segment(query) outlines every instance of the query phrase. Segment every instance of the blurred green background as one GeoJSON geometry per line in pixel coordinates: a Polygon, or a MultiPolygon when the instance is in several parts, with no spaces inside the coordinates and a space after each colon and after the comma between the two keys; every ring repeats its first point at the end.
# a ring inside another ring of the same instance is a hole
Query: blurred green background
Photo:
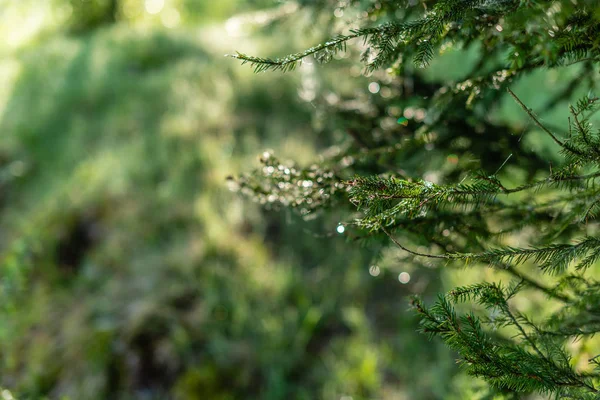
{"type": "MultiPolygon", "coordinates": [[[[448,278],[432,270],[408,270],[412,280],[403,286],[396,277],[405,268],[390,261],[374,274],[369,265],[376,249],[358,247],[335,233],[341,211],[307,221],[288,211],[269,212],[228,190],[226,177],[258,166],[257,155],[267,149],[305,164],[318,159],[319,152],[340,141],[340,132],[324,129],[311,101],[320,88],[350,96],[367,93],[368,79],[358,73],[340,80],[335,65],[287,74],[258,74],[223,55],[238,50],[253,54],[281,54],[307,46],[328,32],[326,22],[320,31],[309,13],[274,24],[274,17],[294,12],[294,6],[273,0],[0,0],[0,385],[19,399],[418,399],[466,398],[462,386],[478,387],[457,374],[454,358],[442,345],[416,333],[416,321],[409,311],[405,295],[416,292],[434,295],[448,278]]],[[[430,79],[450,79],[457,75],[452,53],[444,65],[431,66],[430,79]]]]}

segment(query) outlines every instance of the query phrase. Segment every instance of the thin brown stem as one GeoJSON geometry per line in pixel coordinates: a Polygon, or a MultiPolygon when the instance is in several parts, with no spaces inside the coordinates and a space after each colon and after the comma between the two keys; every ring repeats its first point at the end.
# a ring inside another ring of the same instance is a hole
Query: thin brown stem
{"type": "Polygon", "coordinates": [[[448,257],[444,255],[435,255],[423,253],[420,253],[409,249],[404,246],[400,243],[383,227],[381,227],[382,231],[391,239],[393,243],[403,250],[413,255],[418,256],[430,258],[441,259],[448,259],[448,257]]]}
{"type": "Polygon", "coordinates": [[[550,130],[543,125],[533,113],[517,96],[510,88],[507,88],[507,91],[519,105],[529,116],[533,120],[535,124],[545,132],[559,145],[564,148],[564,143],[557,138],[550,130]]]}

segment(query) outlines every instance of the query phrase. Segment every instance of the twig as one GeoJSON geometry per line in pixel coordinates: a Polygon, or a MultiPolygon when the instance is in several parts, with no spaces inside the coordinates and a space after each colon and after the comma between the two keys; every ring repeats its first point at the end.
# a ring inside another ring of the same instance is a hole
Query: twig
{"type": "Polygon", "coordinates": [[[414,255],[423,257],[439,259],[447,259],[450,257],[443,255],[435,255],[423,253],[420,253],[409,249],[405,247],[401,244],[383,227],[381,227],[382,231],[391,239],[393,243],[397,245],[398,247],[407,252],[414,255]]]}
{"type": "Polygon", "coordinates": [[[542,124],[533,113],[516,95],[510,88],[507,88],[507,91],[513,98],[529,116],[533,120],[536,125],[544,131],[559,145],[564,148],[564,143],[559,140],[553,133],[542,124]]]}

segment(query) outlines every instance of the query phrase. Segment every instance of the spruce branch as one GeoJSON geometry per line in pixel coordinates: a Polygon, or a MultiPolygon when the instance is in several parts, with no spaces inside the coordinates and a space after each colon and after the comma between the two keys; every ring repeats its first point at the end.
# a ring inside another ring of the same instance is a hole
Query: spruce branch
{"type": "Polygon", "coordinates": [[[532,119],[536,125],[551,137],[553,141],[563,148],[565,147],[564,143],[560,140],[547,128],[543,125],[533,113],[531,109],[527,107],[515,93],[509,88],[507,88],[507,91],[511,96],[517,103],[528,115],[532,119]]]}
{"type": "Polygon", "coordinates": [[[381,68],[384,64],[392,62],[400,53],[402,47],[412,46],[416,48],[414,61],[417,66],[426,67],[434,55],[434,47],[438,45],[448,31],[447,26],[464,18],[471,12],[478,14],[493,13],[500,15],[514,11],[517,1],[509,0],[513,7],[496,8],[487,0],[447,0],[436,3],[423,17],[413,21],[401,23],[395,22],[390,22],[374,27],[360,28],[352,30],[349,35],[340,35],[306,50],[280,58],[266,58],[251,56],[238,52],[234,55],[228,56],[241,60],[242,64],[249,63],[254,67],[255,72],[261,72],[269,70],[279,70],[284,72],[293,70],[304,58],[321,53],[326,53],[326,62],[334,52],[345,51],[347,42],[356,38],[363,38],[364,42],[375,49],[377,53],[373,59],[369,61],[369,52],[363,54],[363,60],[367,62],[367,70],[371,71],[381,68]]]}
{"type": "MultiPolygon", "coordinates": [[[[566,303],[573,301],[570,297],[562,294],[556,290],[542,284],[529,277],[516,269],[514,265],[500,261],[491,264],[503,271],[505,271],[514,277],[519,279],[522,283],[530,287],[541,291],[550,297],[566,303]]],[[[471,256],[467,254],[446,253],[439,255],[418,252],[410,249],[403,245],[384,227],[380,228],[396,246],[414,256],[436,259],[443,259],[449,261],[459,259],[465,260],[471,256]]],[[[593,254],[595,257],[600,258],[600,246],[593,254]]],[[[488,257],[487,253],[478,253],[483,258],[488,257]]],[[[587,259],[582,262],[582,264],[588,264],[587,259]]],[[[582,269],[581,264],[577,268],[582,269]]]]}
{"type": "Polygon", "coordinates": [[[320,52],[337,52],[346,50],[346,42],[350,40],[365,35],[364,31],[358,31],[348,35],[342,35],[334,38],[326,42],[313,47],[302,52],[291,54],[285,57],[273,59],[251,56],[238,52],[235,55],[227,55],[242,61],[242,65],[248,63],[254,67],[254,72],[258,73],[270,70],[279,70],[283,72],[294,70],[299,64],[305,58],[320,52]]]}
{"type": "Polygon", "coordinates": [[[414,218],[424,215],[431,210],[438,210],[443,207],[453,208],[460,207],[470,207],[474,208],[493,207],[507,208],[505,204],[499,204],[498,195],[508,195],[552,185],[558,186],[588,181],[600,177],[600,172],[595,172],[583,175],[574,174],[572,170],[567,168],[553,172],[548,178],[512,188],[507,188],[494,176],[487,176],[479,175],[472,183],[453,185],[438,185],[425,181],[414,182],[396,178],[364,177],[357,177],[344,184],[350,188],[350,201],[360,210],[364,212],[365,216],[357,220],[357,224],[372,230],[377,230],[384,226],[392,225],[398,216],[406,216],[414,218]]]}
{"type": "Polygon", "coordinates": [[[420,253],[409,249],[404,246],[400,243],[383,227],[382,226],[382,231],[391,239],[394,244],[403,250],[413,255],[422,257],[440,259],[448,259],[448,257],[443,255],[435,255],[423,253],[420,253]]]}
{"type": "MultiPolygon", "coordinates": [[[[348,237],[395,245],[411,258],[441,260],[446,264],[487,265],[509,275],[508,286],[487,282],[455,289],[427,308],[419,299],[412,302],[421,318],[421,331],[431,337],[438,337],[460,354],[461,363],[471,375],[483,377],[492,387],[519,393],[541,392],[561,398],[597,399],[600,374],[573,370],[571,356],[578,352],[566,346],[567,340],[600,333],[600,286],[587,276],[600,261],[599,221],[594,219],[600,211],[600,132],[592,128],[592,116],[600,109],[597,98],[590,94],[571,106],[568,130],[545,123],[508,87],[518,78],[546,67],[559,69],[575,63],[585,63],[582,69],[591,89],[599,55],[600,24],[594,0],[551,2],[510,0],[437,0],[425,11],[412,10],[395,14],[397,2],[385,2],[371,21],[388,21],[374,27],[361,27],[307,50],[281,59],[264,59],[239,54],[235,57],[254,66],[257,72],[272,69],[287,71],[299,65],[307,55],[324,62],[355,39],[362,39],[366,49],[360,58],[368,71],[391,66],[391,79],[383,83],[404,107],[419,108],[425,116],[401,129],[388,121],[405,113],[391,113],[384,96],[370,96],[362,110],[350,113],[342,106],[326,110],[340,117],[332,129],[347,132],[356,142],[336,152],[338,161],[347,157],[353,161],[310,189],[294,185],[292,193],[310,196],[316,207],[329,207],[334,201],[350,203],[358,213],[348,237]],[[510,125],[499,125],[481,113],[502,101],[504,89],[537,127],[559,146],[563,161],[549,171],[546,156],[524,148],[516,128],[510,125]],[[442,45],[470,47],[473,43],[481,45],[481,61],[458,82],[428,81],[405,62],[411,58],[420,67],[427,66],[442,45]],[[519,296],[530,288],[565,306],[546,320],[535,323],[517,309],[519,296]],[[458,313],[454,306],[460,301],[479,304],[476,312],[458,313]],[[430,251],[413,250],[407,239],[431,243],[430,251]],[[522,175],[507,171],[508,162],[521,167],[522,175]],[[506,246],[505,238],[529,245],[506,246]],[[534,267],[551,276],[537,279],[534,267]],[[508,53],[508,67],[496,57],[508,53]],[[435,178],[415,179],[431,172],[435,172],[435,178]],[[446,161],[447,154],[453,155],[442,169],[438,161],[446,161]],[[319,197],[322,190],[329,190],[330,198],[319,197]],[[467,158],[478,165],[466,168],[467,158]],[[423,159],[433,161],[423,168],[423,159]]],[[[279,199],[290,199],[283,179],[266,177],[271,187],[256,179],[242,189],[257,191],[259,200],[268,202],[272,192],[279,199]]],[[[546,111],[571,97],[581,86],[581,77],[572,79],[543,105],[546,111]]],[[[302,201],[291,205],[312,212],[302,201]]]]}
{"type": "MultiPolygon", "coordinates": [[[[531,261],[538,265],[543,271],[556,274],[563,271],[573,262],[584,257],[590,252],[593,253],[576,265],[576,270],[584,270],[590,267],[596,260],[600,259],[600,239],[593,237],[587,237],[575,245],[559,244],[535,248],[519,248],[507,247],[476,253],[448,253],[437,255],[417,252],[409,249],[397,241],[383,226],[381,229],[398,247],[412,255],[429,258],[463,261],[467,264],[474,262],[480,262],[495,266],[504,267],[511,265],[516,265],[531,261]]],[[[519,275],[522,280],[525,276],[519,275]]]]}
{"type": "Polygon", "coordinates": [[[568,363],[569,358],[560,347],[549,345],[550,354],[545,354],[536,342],[537,338],[527,333],[515,314],[509,308],[506,301],[506,294],[500,285],[485,283],[456,289],[445,296],[441,296],[432,307],[426,308],[418,297],[414,297],[411,302],[417,313],[422,316],[421,331],[431,336],[440,336],[448,346],[457,351],[463,360],[462,364],[470,374],[486,378],[493,386],[525,392],[529,391],[558,392],[579,388],[597,394],[597,390],[589,381],[590,377],[574,372],[568,363]],[[506,326],[515,328],[532,349],[533,353],[522,348],[518,342],[497,341],[484,331],[478,318],[471,313],[459,316],[454,309],[451,302],[468,300],[473,298],[488,309],[499,309],[507,317],[504,321],[506,326]]]}

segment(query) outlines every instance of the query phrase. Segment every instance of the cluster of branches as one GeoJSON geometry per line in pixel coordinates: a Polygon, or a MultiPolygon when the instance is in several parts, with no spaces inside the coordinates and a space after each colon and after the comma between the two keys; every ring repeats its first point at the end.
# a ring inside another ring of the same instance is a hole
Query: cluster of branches
{"type": "Polygon", "coordinates": [[[302,206],[305,215],[334,204],[354,207],[359,213],[349,226],[359,238],[384,238],[404,250],[408,258],[437,260],[440,264],[487,265],[509,274],[510,284],[483,283],[455,289],[429,307],[419,298],[412,300],[424,333],[440,338],[457,352],[468,373],[486,379],[493,388],[521,393],[550,393],[562,398],[599,398],[600,362],[592,357],[586,367],[575,367],[567,344],[574,339],[589,338],[600,331],[600,283],[590,277],[600,258],[598,214],[600,210],[600,132],[593,124],[600,102],[593,94],[600,58],[600,6],[594,0],[558,1],[514,0],[447,0],[414,2],[390,1],[347,1],[347,9],[366,9],[371,21],[382,21],[380,25],[358,27],[305,51],[280,58],[261,58],[238,53],[235,57],[254,66],[256,71],[295,69],[309,56],[325,62],[337,51],[352,51],[353,38],[363,40],[362,58],[368,74],[387,66],[394,78],[385,84],[406,104],[421,108],[426,118],[383,128],[391,110],[384,99],[366,99],[369,111],[351,110],[342,103],[327,110],[329,120],[346,127],[350,143],[318,166],[306,169],[294,166],[294,174],[273,175],[273,171],[292,171],[273,158],[260,169],[240,178],[237,184],[260,201],[267,198],[280,205],[302,206]],[[565,101],[572,102],[566,130],[544,123],[511,88],[515,81],[539,69],[566,69],[577,63],[581,71],[536,112],[546,112],[565,101]],[[413,68],[426,66],[445,44],[465,47],[478,46],[482,60],[459,82],[426,82],[413,68]],[[536,322],[515,309],[514,298],[524,291],[539,291],[563,307],[536,322]],[[520,136],[514,128],[491,120],[486,113],[508,95],[531,121],[520,136]],[[521,136],[533,130],[543,133],[562,161],[552,169],[547,156],[522,148],[521,136]],[[453,153],[454,168],[438,168],[435,183],[423,177],[433,167],[423,166],[425,157],[433,164],[449,152],[453,153]],[[500,171],[516,153],[525,176],[509,184],[500,171]],[[478,304],[488,311],[460,313],[456,305],[466,302],[478,304]],[[506,237],[529,242],[523,247],[506,246],[506,237]],[[573,103],[573,96],[585,84],[590,92],[573,103]],[[429,251],[415,251],[405,242],[429,245],[429,251]],[[457,160],[477,159],[469,165],[457,160]]]}
{"type": "MultiPolygon", "coordinates": [[[[597,370],[591,372],[575,372],[571,365],[571,358],[563,348],[563,338],[570,336],[584,335],[583,331],[555,331],[552,324],[543,325],[535,324],[524,315],[512,310],[509,301],[520,289],[522,281],[508,287],[492,283],[483,283],[454,289],[446,296],[441,296],[435,305],[428,308],[417,298],[413,298],[413,306],[422,317],[421,331],[431,336],[441,336],[445,343],[461,355],[461,363],[471,375],[483,377],[494,386],[510,389],[519,392],[536,392],[559,395],[563,398],[590,399],[597,398],[598,389],[594,386],[594,380],[600,376],[599,364],[595,359],[591,360],[597,370]],[[458,316],[454,304],[465,301],[474,301],[491,311],[489,318],[479,318],[473,312],[458,316]],[[493,325],[492,333],[483,329],[483,325],[493,325]],[[495,330],[507,328],[501,332],[495,330]],[[507,333],[514,333],[512,337],[507,333]]],[[[560,316],[555,316],[553,323],[560,324],[560,316]]],[[[595,281],[592,285],[596,291],[599,285],[595,281]]]]}
{"type": "MultiPolygon", "coordinates": [[[[431,8],[418,18],[410,21],[391,21],[378,26],[352,29],[349,34],[340,35],[306,50],[280,58],[265,58],[246,55],[238,52],[234,57],[254,66],[256,72],[271,70],[289,71],[297,67],[306,57],[313,56],[321,60],[329,61],[334,53],[345,50],[349,41],[360,38],[368,45],[361,59],[366,62],[368,70],[373,71],[394,62],[401,56],[411,55],[416,66],[427,67],[437,50],[445,40],[469,42],[476,41],[488,41],[487,46],[495,50],[500,43],[509,43],[514,51],[510,56],[513,63],[520,69],[529,69],[545,65],[555,66],[560,64],[580,62],[584,60],[598,60],[594,57],[586,57],[597,45],[599,29],[593,15],[580,9],[587,3],[593,8],[594,1],[582,1],[571,8],[566,2],[560,5],[569,9],[561,11],[560,16],[569,16],[563,23],[565,28],[552,33],[550,37],[542,32],[543,26],[527,24],[527,20],[536,21],[546,17],[550,8],[547,3],[528,0],[447,0],[435,2],[431,8]],[[502,31],[489,37],[501,21],[503,25],[502,31]],[[528,35],[514,35],[524,30],[528,35]]],[[[408,2],[397,1],[395,6],[399,7],[408,2]]]]}

